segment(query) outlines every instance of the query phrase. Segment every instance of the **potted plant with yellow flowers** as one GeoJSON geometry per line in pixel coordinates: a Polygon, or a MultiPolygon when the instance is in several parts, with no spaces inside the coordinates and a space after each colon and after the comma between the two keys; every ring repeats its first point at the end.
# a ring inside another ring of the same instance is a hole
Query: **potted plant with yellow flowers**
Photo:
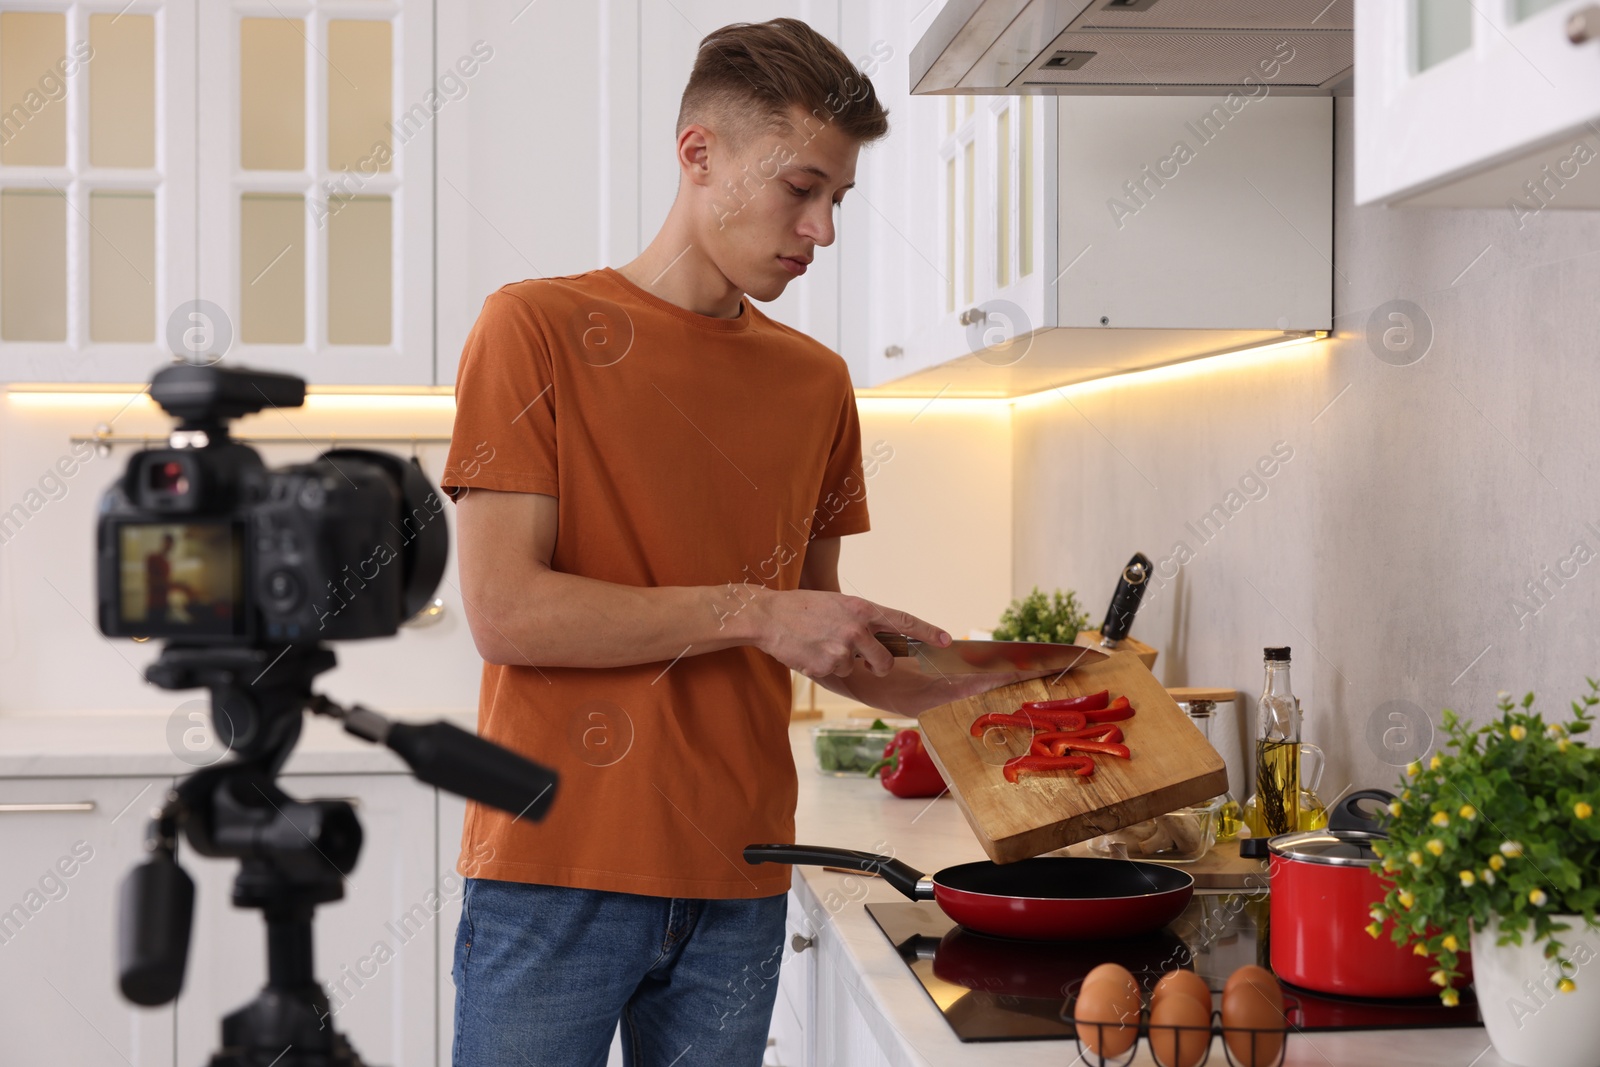
{"type": "Polygon", "coordinates": [[[1534,709],[1532,692],[1519,703],[1500,693],[1498,718],[1477,727],[1447,709],[1442,714],[1447,746],[1425,763],[1411,763],[1387,821],[1388,840],[1375,847],[1381,861],[1374,868],[1390,887],[1373,909],[1373,937],[1392,919],[1392,938],[1438,960],[1435,978],[1445,1004],[1457,1004],[1458,956],[1469,946],[1478,1008],[1497,1053],[1509,1062],[1530,1067],[1600,1067],[1600,765],[1600,752],[1576,738],[1590,729],[1592,707],[1600,702],[1600,683],[1590,679],[1590,693],[1573,702],[1571,722],[1549,725],[1534,709]]]}

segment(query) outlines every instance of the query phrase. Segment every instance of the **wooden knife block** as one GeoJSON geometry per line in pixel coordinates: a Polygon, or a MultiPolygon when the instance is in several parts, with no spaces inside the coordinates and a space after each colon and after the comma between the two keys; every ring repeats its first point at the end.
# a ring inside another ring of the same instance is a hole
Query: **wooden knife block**
{"type": "MultiPolygon", "coordinates": [[[[1153,670],[1158,653],[1156,649],[1137,640],[1130,635],[1119,643],[1118,650],[1133,650],[1146,668],[1153,670]]],[[[1098,648],[1102,637],[1100,631],[1084,630],[1079,632],[1073,644],[1098,648]]]]}

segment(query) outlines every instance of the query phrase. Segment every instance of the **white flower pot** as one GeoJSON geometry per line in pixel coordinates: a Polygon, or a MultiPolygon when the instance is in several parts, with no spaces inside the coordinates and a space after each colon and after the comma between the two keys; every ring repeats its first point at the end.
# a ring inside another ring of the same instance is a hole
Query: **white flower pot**
{"type": "Polygon", "coordinates": [[[1572,993],[1560,993],[1555,986],[1561,975],[1556,962],[1543,958],[1543,944],[1532,944],[1532,926],[1523,932],[1523,945],[1497,945],[1498,921],[1483,931],[1474,930],[1470,939],[1474,985],[1480,1013],[1497,1055],[1520,1067],[1600,1067],[1600,929],[1586,926],[1579,916],[1558,916],[1570,929],[1556,934],[1577,969],[1573,976],[1577,987],[1572,993]]]}

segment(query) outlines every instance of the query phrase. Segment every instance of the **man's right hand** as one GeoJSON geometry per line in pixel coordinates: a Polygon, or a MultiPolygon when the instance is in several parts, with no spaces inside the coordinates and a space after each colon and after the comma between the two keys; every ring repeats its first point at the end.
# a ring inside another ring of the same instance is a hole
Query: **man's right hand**
{"type": "Polygon", "coordinates": [[[902,611],[855,596],[821,590],[799,589],[781,591],[767,590],[749,606],[757,621],[758,636],[756,646],[794,670],[810,678],[845,677],[862,666],[878,677],[886,676],[894,666],[894,657],[873,635],[877,632],[899,633],[941,648],[951,642],[950,635],[931,624],[902,611]]]}

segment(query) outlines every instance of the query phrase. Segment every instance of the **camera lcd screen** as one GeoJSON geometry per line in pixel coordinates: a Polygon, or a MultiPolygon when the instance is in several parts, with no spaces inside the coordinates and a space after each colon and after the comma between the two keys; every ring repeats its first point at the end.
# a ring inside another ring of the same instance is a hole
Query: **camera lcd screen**
{"type": "Polygon", "coordinates": [[[118,529],[120,598],[119,613],[121,625],[138,633],[156,637],[194,635],[228,635],[241,632],[242,529],[236,522],[124,523],[118,529]]]}

